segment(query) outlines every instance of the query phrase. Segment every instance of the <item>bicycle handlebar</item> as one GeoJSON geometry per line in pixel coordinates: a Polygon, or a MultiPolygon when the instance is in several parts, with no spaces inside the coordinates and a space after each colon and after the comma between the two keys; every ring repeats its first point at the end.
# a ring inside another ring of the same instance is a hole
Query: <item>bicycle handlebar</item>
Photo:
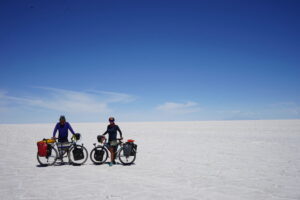
{"type": "MultiPolygon", "coordinates": [[[[124,143],[121,141],[124,139],[120,138],[115,139],[120,143],[124,143]]],[[[106,143],[107,139],[108,140],[105,136],[104,139],[103,143],[106,143]]]]}
{"type": "MultiPolygon", "coordinates": [[[[53,137],[52,138],[52,139],[56,140],[57,143],[59,138],[57,137],[53,137]]],[[[75,140],[72,136],[71,138],[71,142],[76,142],[76,138],[75,140]]]]}

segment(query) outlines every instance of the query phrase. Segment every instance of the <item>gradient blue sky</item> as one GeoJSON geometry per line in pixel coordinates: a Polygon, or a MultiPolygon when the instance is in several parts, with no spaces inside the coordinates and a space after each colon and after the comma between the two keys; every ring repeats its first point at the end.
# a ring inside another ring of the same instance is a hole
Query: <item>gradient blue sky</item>
{"type": "Polygon", "coordinates": [[[34,123],[55,122],[61,114],[65,114],[69,121],[82,122],[106,121],[108,116],[113,115],[120,121],[147,121],[261,119],[300,119],[300,11],[300,1],[224,1],[188,1],[164,0],[138,1],[111,0],[97,1],[55,1],[51,0],[26,1],[1,0],[0,5],[0,123],[34,123]]]}

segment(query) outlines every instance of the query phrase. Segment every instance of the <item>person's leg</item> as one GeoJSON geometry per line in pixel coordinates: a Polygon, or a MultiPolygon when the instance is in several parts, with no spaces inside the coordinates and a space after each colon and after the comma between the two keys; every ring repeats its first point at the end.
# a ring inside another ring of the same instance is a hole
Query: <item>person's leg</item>
{"type": "MultiPolygon", "coordinates": [[[[67,152],[65,147],[60,147],[62,148],[58,148],[59,152],[59,157],[63,163],[63,157],[66,152],[67,152]]],[[[63,145],[63,143],[68,143],[68,138],[58,138],[58,143],[59,141],[60,145],[63,145]]]]}
{"type": "Polygon", "coordinates": [[[115,161],[114,160],[115,155],[113,154],[115,154],[114,149],[114,148],[112,145],[109,149],[111,156],[111,162],[115,161]]]}
{"type": "Polygon", "coordinates": [[[112,162],[114,163],[112,164],[116,164],[115,160],[116,158],[116,154],[118,146],[116,145],[117,146],[113,146],[114,158],[112,162]]]}

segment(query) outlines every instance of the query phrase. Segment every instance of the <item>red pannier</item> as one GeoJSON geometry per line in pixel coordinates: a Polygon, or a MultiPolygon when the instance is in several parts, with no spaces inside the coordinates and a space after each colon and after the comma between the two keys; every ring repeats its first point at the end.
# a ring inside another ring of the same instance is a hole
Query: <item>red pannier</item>
{"type": "Polygon", "coordinates": [[[47,155],[48,144],[44,141],[39,141],[38,143],[37,141],[38,151],[38,155],[41,157],[46,157],[47,155]]]}

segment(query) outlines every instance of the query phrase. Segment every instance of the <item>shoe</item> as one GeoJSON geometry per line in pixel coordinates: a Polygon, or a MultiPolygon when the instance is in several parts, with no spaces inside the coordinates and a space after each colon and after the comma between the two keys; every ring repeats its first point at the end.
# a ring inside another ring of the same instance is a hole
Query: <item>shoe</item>
{"type": "Polygon", "coordinates": [[[109,166],[112,166],[114,164],[111,162],[110,161],[109,166]]]}
{"type": "Polygon", "coordinates": [[[111,164],[116,165],[116,162],[114,161],[111,162],[113,163],[111,164]]]}

